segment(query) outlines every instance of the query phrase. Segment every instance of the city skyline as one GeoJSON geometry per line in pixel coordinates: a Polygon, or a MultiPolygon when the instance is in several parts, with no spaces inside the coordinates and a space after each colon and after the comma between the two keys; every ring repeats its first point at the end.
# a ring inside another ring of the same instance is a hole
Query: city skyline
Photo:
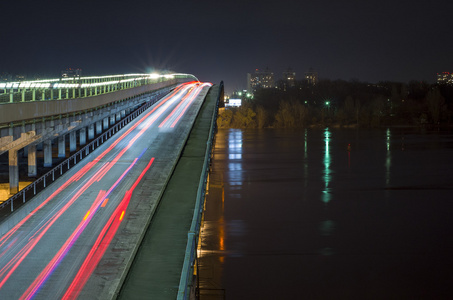
{"type": "Polygon", "coordinates": [[[110,3],[81,1],[75,4],[50,1],[42,4],[30,1],[2,4],[2,11],[8,11],[1,20],[2,56],[0,63],[0,72],[39,74],[58,74],[61,70],[69,67],[82,69],[86,75],[121,74],[168,70],[194,74],[201,80],[217,83],[224,79],[227,92],[245,88],[244,76],[258,66],[268,67],[278,75],[290,67],[300,75],[312,66],[320,75],[320,79],[343,80],[356,79],[367,82],[391,81],[406,82],[411,80],[435,82],[437,73],[452,71],[453,58],[450,53],[453,43],[449,38],[449,14],[453,4],[445,0],[421,3],[385,1],[339,1],[298,2],[286,0],[276,3],[271,1],[249,2],[231,1],[214,3],[202,0],[195,3],[176,1],[169,3],[153,3],[133,0],[128,7],[119,1],[110,3]]]}

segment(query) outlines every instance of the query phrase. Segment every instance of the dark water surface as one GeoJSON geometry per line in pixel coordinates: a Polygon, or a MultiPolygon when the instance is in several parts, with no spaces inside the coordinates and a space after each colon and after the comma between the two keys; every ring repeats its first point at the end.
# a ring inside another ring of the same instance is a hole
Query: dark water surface
{"type": "Polygon", "coordinates": [[[202,230],[200,273],[201,299],[219,299],[208,296],[225,294],[226,299],[453,299],[453,133],[448,131],[428,131],[396,128],[383,130],[310,129],[297,131],[281,130],[220,130],[217,134],[204,222],[202,230]]]}

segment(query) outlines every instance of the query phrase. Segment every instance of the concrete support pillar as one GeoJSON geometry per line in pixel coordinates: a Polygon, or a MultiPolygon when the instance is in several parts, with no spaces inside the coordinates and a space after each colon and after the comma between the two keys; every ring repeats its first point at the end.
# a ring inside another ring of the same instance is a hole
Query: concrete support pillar
{"type": "Polygon", "coordinates": [[[19,190],[19,178],[18,157],[18,151],[14,149],[12,149],[8,151],[9,163],[9,176],[10,194],[16,194],[19,190]]]}
{"type": "Polygon", "coordinates": [[[63,135],[58,137],[58,156],[59,158],[63,158],[67,156],[66,155],[65,149],[66,151],[65,142],[65,136],[63,135]]]}
{"type": "Polygon", "coordinates": [[[110,117],[110,124],[111,126],[115,124],[115,114],[112,114],[110,117]]]}
{"type": "Polygon", "coordinates": [[[49,140],[45,140],[43,143],[44,159],[44,167],[51,167],[52,165],[52,142],[49,138],[49,140]]]}
{"type": "Polygon", "coordinates": [[[36,145],[30,145],[27,147],[28,151],[28,176],[31,177],[36,177],[37,175],[37,162],[36,149],[36,145]]]}
{"type": "Polygon", "coordinates": [[[94,131],[95,133],[94,128],[94,124],[90,124],[88,127],[88,139],[90,140],[94,139],[94,134],[95,136],[94,131]]]}
{"type": "Polygon", "coordinates": [[[97,121],[96,124],[96,134],[98,134],[98,135],[102,133],[102,121],[97,121]]]}
{"type": "Polygon", "coordinates": [[[104,130],[107,130],[109,126],[109,118],[107,117],[108,118],[104,118],[103,121],[103,126],[104,130]]]}
{"type": "Polygon", "coordinates": [[[122,113],[118,112],[116,114],[116,119],[117,121],[121,120],[122,116],[121,118],[121,114],[122,113]]]}
{"type": "Polygon", "coordinates": [[[86,127],[82,128],[81,128],[79,132],[79,138],[80,146],[82,146],[86,144],[86,127]]]}
{"type": "Polygon", "coordinates": [[[122,110],[121,113],[121,119],[123,119],[126,115],[126,111],[124,110],[122,110]]]}
{"type": "Polygon", "coordinates": [[[74,130],[69,133],[69,142],[70,152],[72,152],[76,151],[77,147],[76,136],[76,131],[74,130]]]}

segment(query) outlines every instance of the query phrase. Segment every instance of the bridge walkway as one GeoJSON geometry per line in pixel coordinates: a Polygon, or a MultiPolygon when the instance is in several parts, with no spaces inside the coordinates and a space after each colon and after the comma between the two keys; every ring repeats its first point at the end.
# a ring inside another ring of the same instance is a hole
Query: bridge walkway
{"type": "Polygon", "coordinates": [[[176,299],[183,265],[187,241],[187,235],[191,225],[198,188],[206,150],[206,144],[220,86],[216,85],[211,88],[194,124],[180,158],[169,181],[149,226],[144,235],[143,239],[129,270],[122,287],[117,295],[118,299],[176,299]]]}

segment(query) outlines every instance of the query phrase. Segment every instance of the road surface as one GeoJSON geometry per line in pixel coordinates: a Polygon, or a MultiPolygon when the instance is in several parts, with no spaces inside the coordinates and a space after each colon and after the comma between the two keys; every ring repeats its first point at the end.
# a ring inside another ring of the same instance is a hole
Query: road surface
{"type": "MultiPolygon", "coordinates": [[[[199,109],[211,84],[190,83],[178,86],[173,92],[150,108],[113,137],[33,200],[35,206],[40,203],[30,214],[0,238],[0,299],[110,299],[115,293],[125,274],[143,233],[155,209],[163,189],[176,162],[199,109]]],[[[28,209],[26,204],[22,209],[28,209]]]]}

